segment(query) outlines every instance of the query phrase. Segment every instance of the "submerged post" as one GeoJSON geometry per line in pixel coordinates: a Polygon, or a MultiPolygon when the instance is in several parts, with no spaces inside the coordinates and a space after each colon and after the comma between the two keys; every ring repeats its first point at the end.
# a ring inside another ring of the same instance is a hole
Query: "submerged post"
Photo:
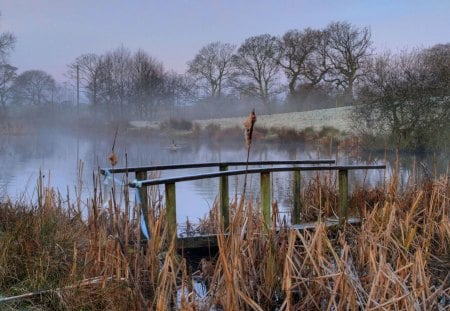
{"type": "Polygon", "coordinates": [[[175,183],[166,183],[165,186],[165,193],[166,201],[165,199],[166,211],[166,218],[168,229],[168,233],[169,241],[172,242],[174,238],[176,238],[177,234],[176,211],[176,200],[175,183]]]}
{"type": "Polygon", "coordinates": [[[270,211],[271,199],[270,194],[271,196],[270,185],[270,172],[263,172],[260,174],[261,200],[261,209],[263,218],[267,226],[269,226],[271,221],[270,211]]]}
{"type": "MultiPolygon", "coordinates": [[[[219,180],[219,190],[220,212],[220,217],[221,225],[223,225],[224,231],[227,232],[229,227],[229,193],[228,176],[221,176],[219,180]]],[[[228,170],[228,166],[220,166],[220,171],[226,171],[228,170]]]]}
{"type": "MultiPolygon", "coordinates": [[[[141,199],[141,204],[142,214],[144,218],[146,227],[148,232],[148,203],[147,188],[142,186],[139,190],[139,194],[141,199]]],[[[137,171],[136,170],[135,175],[136,180],[140,181],[148,179],[147,178],[147,171],[137,171]]]]}
{"type": "Polygon", "coordinates": [[[338,172],[339,184],[339,223],[341,227],[347,220],[348,216],[348,170],[344,169],[340,169],[338,172]]]}
{"type": "Polygon", "coordinates": [[[293,190],[293,210],[291,223],[294,224],[300,224],[301,203],[301,174],[299,169],[298,171],[294,171],[293,190]]]}

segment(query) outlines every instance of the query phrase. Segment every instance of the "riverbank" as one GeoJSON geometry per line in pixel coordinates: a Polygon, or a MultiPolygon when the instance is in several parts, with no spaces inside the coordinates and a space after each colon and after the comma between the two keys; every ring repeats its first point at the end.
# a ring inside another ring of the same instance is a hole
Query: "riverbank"
{"type": "MultiPolygon", "coordinates": [[[[351,117],[352,107],[340,107],[336,108],[324,109],[310,111],[286,113],[267,115],[257,115],[257,122],[255,125],[256,129],[286,128],[298,131],[302,131],[308,128],[318,131],[325,127],[331,127],[343,132],[348,132],[350,133],[354,131],[354,127],[352,127],[351,117]]],[[[241,127],[246,116],[241,117],[200,120],[193,120],[191,124],[197,124],[202,130],[211,125],[215,125],[223,129],[241,127]]],[[[132,128],[143,129],[160,129],[164,122],[162,121],[132,121],[129,123],[132,128]]]]}

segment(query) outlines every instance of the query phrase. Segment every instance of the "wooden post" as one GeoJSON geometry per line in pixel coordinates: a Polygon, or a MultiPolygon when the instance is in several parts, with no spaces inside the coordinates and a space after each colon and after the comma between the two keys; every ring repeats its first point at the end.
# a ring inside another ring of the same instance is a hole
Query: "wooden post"
{"type": "Polygon", "coordinates": [[[341,227],[347,220],[348,214],[348,170],[344,169],[338,171],[339,181],[339,223],[341,227]]]}
{"type": "Polygon", "coordinates": [[[298,171],[294,171],[293,190],[293,210],[291,223],[294,224],[300,224],[301,203],[301,174],[299,170],[298,171]]]}
{"type": "MultiPolygon", "coordinates": [[[[221,223],[223,226],[225,232],[228,232],[229,226],[229,193],[228,176],[221,176],[219,182],[219,189],[220,211],[220,217],[221,223]]],[[[228,170],[228,166],[220,166],[220,171],[226,171],[228,170]]]]}
{"type": "MultiPolygon", "coordinates": [[[[139,192],[141,200],[141,204],[142,214],[144,218],[146,227],[147,227],[147,231],[149,230],[148,225],[148,201],[147,188],[142,186],[139,190],[139,192]]],[[[146,180],[147,178],[147,172],[145,171],[136,171],[135,173],[135,177],[137,181],[146,180]]],[[[141,231],[141,238],[145,240],[145,238],[141,231]]]]}
{"type": "Polygon", "coordinates": [[[270,177],[270,172],[263,172],[260,174],[261,200],[260,204],[261,204],[262,215],[267,227],[269,227],[271,222],[270,208],[271,204],[270,177]]]}
{"type": "Polygon", "coordinates": [[[176,239],[177,234],[176,211],[176,200],[175,183],[166,183],[165,186],[165,194],[166,200],[165,198],[166,212],[166,218],[168,229],[169,244],[175,236],[176,239]]]}

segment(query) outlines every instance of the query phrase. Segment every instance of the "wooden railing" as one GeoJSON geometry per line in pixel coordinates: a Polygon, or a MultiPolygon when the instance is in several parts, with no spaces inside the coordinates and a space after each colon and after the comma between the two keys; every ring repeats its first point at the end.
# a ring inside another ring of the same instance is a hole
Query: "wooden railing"
{"type": "Polygon", "coordinates": [[[260,174],[260,186],[261,192],[260,199],[261,209],[264,220],[268,226],[271,220],[270,212],[271,202],[271,172],[294,172],[293,191],[294,198],[293,203],[292,224],[300,224],[301,198],[300,191],[301,171],[338,171],[339,203],[339,225],[345,223],[348,217],[348,170],[386,169],[386,165],[332,165],[335,160],[318,160],[314,161],[304,160],[298,161],[268,161],[244,162],[225,162],[190,164],[170,165],[106,169],[101,169],[101,174],[114,173],[125,173],[134,172],[136,177],[135,181],[129,183],[129,187],[138,188],[141,196],[142,207],[144,216],[148,214],[146,186],[165,185],[165,199],[166,215],[169,233],[175,235],[177,231],[176,216],[176,183],[201,179],[220,178],[219,183],[220,219],[226,231],[229,226],[229,198],[228,177],[247,174],[260,174]],[[147,172],[189,168],[200,168],[203,167],[219,167],[219,172],[214,172],[165,178],[147,179],[147,172]],[[228,166],[246,166],[246,169],[228,170],[228,166]],[[247,168],[251,166],[258,166],[277,165],[273,167],[247,168]],[[311,166],[294,166],[307,164],[311,166]]]}
{"type": "MultiPolygon", "coordinates": [[[[240,161],[216,162],[200,163],[191,163],[171,165],[164,165],[146,166],[100,169],[100,173],[104,175],[108,174],[130,173],[134,173],[137,181],[147,180],[148,172],[155,171],[160,171],[184,169],[199,168],[218,167],[220,171],[228,171],[228,168],[232,166],[243,166],[250,167],[254,166],[283,165],[303,165],[305,164],[312,165],[335,164],[335,159],[322,159],[320,160],[294,160],[272,161],[250,161],[246,162],[240,161]]],[[[219,182],[219,193],[221,218],[226,229],[229,225],[229,193],[228,180],[226,176],[221,176],[219,182]]],[[[148,200],[146,188],[142,186],[139,190],[139,194],[141,199],[141,207],[145,218],[148,214],[148,200]]],[[[147,223],[148,219],[146,217],[145,222],[147,223]]],[[[175,196],[173,196],[173,203],[175,199],[175,196]]]]}

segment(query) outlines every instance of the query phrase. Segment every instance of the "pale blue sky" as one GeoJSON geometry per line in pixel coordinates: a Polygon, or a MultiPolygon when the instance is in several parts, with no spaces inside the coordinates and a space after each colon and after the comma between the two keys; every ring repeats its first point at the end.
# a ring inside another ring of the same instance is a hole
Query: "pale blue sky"
{"type": "Polygon", "coordinates": [[[428,47],[437,43],[450,42],[450,0],[334,0],[298,1],[237,0],[65,0],[0,0],[0,31],[12,31],[17,37],[16,48],[11,57],[11,63],[19,68],[20,72],[31,69],[41,69],[62,80],[68,64],[81,54],[94,52],[100,54],[113,49],[122,44],[133,51],[140,48],[162,61],[166,69],[184,72],[187,63],[202,46],[214,41],[240,44],[248,37],[265,33],[281,35],[289,29],[322,28],[332,21],[347,21],[357,26],[367,26],[371,27],[374,46],[378,51],[390,49],[396,52],[402,49],[416,47],[428,47]]]}

